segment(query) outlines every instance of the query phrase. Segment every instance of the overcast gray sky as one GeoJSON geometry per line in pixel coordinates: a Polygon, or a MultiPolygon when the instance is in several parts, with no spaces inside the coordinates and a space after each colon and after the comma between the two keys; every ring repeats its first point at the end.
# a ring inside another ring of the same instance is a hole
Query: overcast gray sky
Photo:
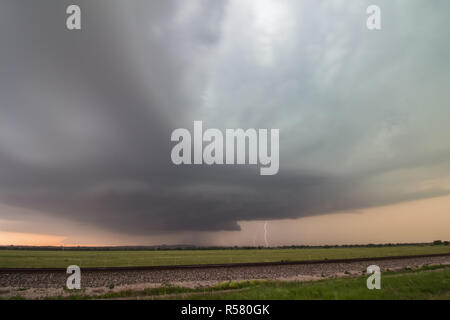
{"type": "Polygon", "coordinates": [[[238,222],[289,219],[367,208],[448,195],[450,166],[450,74],[448,26],[449,0],[348,1],[316,0],[145,1],[141,0],[49,1],[1,0],[0,8],[0,203],[11,208],[33,210],[26,214],[4,209],[0,211],[0,231],[61,232],[61,221],[71,221],[110,232],[137,236],[169,234],[173,232],[230,231],[240,229],[238,222]],[[274,176],[260,176],[257,166],[174,166],[170,160],[171,132],[180,127],[192,129],[193,120],[202,120],[205,128],[280,128],[280,173],[274,176]],[[82,11],[82,31],[68,31],[65,26],[67,5],[79,4],[82,11]],[[368,4],[378,4],[382,11],[382,31],[368,31],[366,26],[368,4]]]}

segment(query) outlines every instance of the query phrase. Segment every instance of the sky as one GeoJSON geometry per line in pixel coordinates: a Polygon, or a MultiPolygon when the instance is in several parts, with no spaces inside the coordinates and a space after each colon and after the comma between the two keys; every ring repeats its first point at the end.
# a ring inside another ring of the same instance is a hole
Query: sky
{"type": "Polygon", "coordinates": [[[389,242],[416,242],[450,239],[450,98],[450,44],[448,40],[449,1],[398,0],[394,1],[302,0],[156,1],[133,0],[61,1],[2,0],[0,10],[0,244],[81,244],[86,245],[147,244],[264,245],[389,242]],[[261,176],[257,165],[177,166],[171,162],[171,133],[177,128],[192,128],[195,120],[202,120],[205,128],[275,128],[280,130],[280,167],[278,175],[261,176]],[[66,9],[71,3],[80,5],[82,29],[70,31],[66,29],[66,9]],[[366,8],[373,3],[381,8],[382,30],[368,31],[366,8]]]}

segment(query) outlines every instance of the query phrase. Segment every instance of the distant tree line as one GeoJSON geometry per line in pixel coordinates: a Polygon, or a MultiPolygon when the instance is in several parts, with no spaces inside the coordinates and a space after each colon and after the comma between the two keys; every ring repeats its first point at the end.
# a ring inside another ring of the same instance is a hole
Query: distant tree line
{"type": "Polygon", "coordinates": [[[171,250],[254,250],[293,249],[309,249],[332,248],[356,248],[379,247],[415,246],[435,245],[433,246],[441,245],[443,246],[450,245],[449,241],[436,240],[431,243],[396,243],[374,244],[355,244],[333,245],[319,245],[315,246],[307,245],[296,245],[269,247],[269,248],[261,246],[207,246],[183,245],[170,245],[148,246],[120,246],[98,247],[74,246],[16,246],[12,245],[6,246],[0,246],[0,250],[45,250],[90,251],[148,251],[171,250]]]}

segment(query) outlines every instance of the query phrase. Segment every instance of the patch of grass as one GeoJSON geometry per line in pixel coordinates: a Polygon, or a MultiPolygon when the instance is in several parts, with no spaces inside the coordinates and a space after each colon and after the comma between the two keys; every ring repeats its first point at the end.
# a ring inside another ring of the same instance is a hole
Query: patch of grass
{"type": "Polygon", "coordinates": [[[16,296],[10,297],[9,300],[27,300],[23,297],[18,295],[16,296]]]}
{"type": "Polygon", "coordinates": [[[167,265],[210,264],[234,262],[235,263],[292,261],[313,260],[347,259],[352,258],[371,258],[386,256],[415,255],[445,253],[450,253],[450,245],[435,246],[431,245],[416,245],[412,246],[370,247],[335,248],[269,249],[235,249],[213,250],[163,250],[141,251],[52,251],[26,250],[0,250],[0,268],[64,268],[72,264],[82,267],[144,266],[167,265]]]}
{"type": "Polygon", "coordinates": [[[222,282],[218,284],[207,289],[208,290],[214,291],[227,290],[235,290],[244,288],[258,285],[265,282],[264,280],[248,280],[246,281],[230,281],[222,282]]]}

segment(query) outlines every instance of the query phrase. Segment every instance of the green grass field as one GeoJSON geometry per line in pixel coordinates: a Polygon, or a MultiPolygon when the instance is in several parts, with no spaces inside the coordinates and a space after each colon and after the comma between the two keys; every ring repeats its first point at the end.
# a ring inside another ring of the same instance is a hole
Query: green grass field
{"type": "Polygon", "coordinates": [[[263,262],[309,260],[340,259],[371,257],[432,254],[443,253],[450,253],[450,245],[435,246],[431,245],[415,246],[369,247],[341,248],[316,248],[294,249],[235,249],[213,250],[182,250],[130,251],[56,251],[10,250],[0,250],[0,268],[64,268],[73,264],[83,267],[144,266],[202,264],[231,263],[263,262]]]}

